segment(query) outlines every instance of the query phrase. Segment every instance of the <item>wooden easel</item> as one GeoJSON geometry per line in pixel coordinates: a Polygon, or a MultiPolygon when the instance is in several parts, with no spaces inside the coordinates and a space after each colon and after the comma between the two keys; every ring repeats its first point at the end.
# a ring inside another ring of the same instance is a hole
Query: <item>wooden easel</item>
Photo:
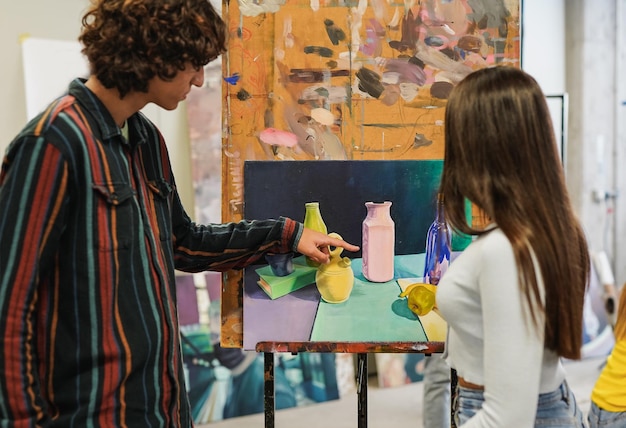
{"type": "MultiPolygon", "coordinates": [[[[385,353],[410,353],[415,352],[429,355],[443,352],[444,342],[417,342],[361,343],[346,342],[342,343],[332,342],[259,342],[256,347],[256,352],[264,352],[264,398],[265,428],[275,428],[274,352],[285,352],[295,353],[304,352],[344,352],[357,354],[357,371],[356,375],[357,393],[357,419],[359,428],[368,428],[368,379],[367,354],[380,352],[385,353]]],[[[451,405],[455,397],[457,379],[455,371],[451,372],[451,405]]],[[[451,427],[456,428],[455,421],[451,410],[451,427]]]]}

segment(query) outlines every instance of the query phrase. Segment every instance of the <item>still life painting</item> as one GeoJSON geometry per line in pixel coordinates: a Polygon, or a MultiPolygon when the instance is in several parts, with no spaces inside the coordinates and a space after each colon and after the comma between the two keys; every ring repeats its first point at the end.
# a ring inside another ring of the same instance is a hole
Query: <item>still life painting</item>
{"type": "Polygon", "coordinates": [[[422,279],[426,236],[434,215],[438,184],[443,166],[442,160],[310,161],[247,161],[244,166],[244,206],[246,218],[274,218],[283,214],[302,222],[308,204],[315,201],[329,234],[338,234],[350,242],[362,243],[363,223],[369,213],[367,207],[370,200],[393,201],[387,205],[396,225],[392,276],[380,282],[369,281],[363,273],[362,249],[355,253],[342,252],[342,248],[330,248],[331,261],[326,265],[315,268],[307,266],[301,255],[293,260],[294,271],[285,276],[273,276],[268,266],[246,268],[244,276],[243,311],[243,349],[254,350],[256,344],[263,341],[294,342],[352,342],[356,343],[397,342],[442,342],[445,338],[445,323],[436,311],[416,316],[408,305],[405,291],[422,279]],[[276,293],[270,293],[266,287],[275,287],[276,293]],[[285,177],[298,177],[291,181],[285,177]]]}

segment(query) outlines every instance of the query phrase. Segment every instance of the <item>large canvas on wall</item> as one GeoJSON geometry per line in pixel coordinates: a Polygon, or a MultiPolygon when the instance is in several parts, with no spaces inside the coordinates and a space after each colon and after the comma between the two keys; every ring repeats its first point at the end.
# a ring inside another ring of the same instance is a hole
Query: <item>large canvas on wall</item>
{"type": "MultiPolygon", "coordinates": [[[[225,221],[243,219],[244,162],[248,160],[300,160],[311,161],[334,160],[439,160],[443,158],[443,124],[446,99],[450,89],[472,70],[495,64],[520,66],[520,0],[436,0],[401,2],[376,0],[369,1],[309,1],[297,0],[264,2],[241,0],[223,3],[223,15],[229,26],[230,36],[228,50],[223,62],[223,97],[222,216],[225,221]]],[[[243,346],[242,330],[243,280],[240,272],[230,272],[224,277],[227,284],[222,295],[223,310],[222,341],[224,346],[243,346]]]]}

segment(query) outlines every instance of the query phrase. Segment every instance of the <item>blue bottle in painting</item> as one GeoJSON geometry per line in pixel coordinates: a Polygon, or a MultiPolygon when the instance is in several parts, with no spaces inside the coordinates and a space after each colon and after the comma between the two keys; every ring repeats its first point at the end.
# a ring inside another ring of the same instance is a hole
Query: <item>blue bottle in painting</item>
{"type": "Polygon", "coordinates": [[[445,219],[443,200],[443,194],[439,193],[437,199],[436,217],[429,229],[427,235],[425,261],[423,280],[426,283],[437,285],[439,281],[449,265],[451,253],[451,236],[449,227],[445,219]]]}

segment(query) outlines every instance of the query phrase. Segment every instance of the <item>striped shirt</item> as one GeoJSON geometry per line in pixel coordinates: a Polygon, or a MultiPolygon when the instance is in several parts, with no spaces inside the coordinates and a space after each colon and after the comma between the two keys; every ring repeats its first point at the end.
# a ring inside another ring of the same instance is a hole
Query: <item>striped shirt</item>
{"type": "Polygon", "coordinates": [[[9,146],[0,175],[0,426],[23,427],[186,427],[193,426],[185,388],[175,293],[175,268],[186,272],[238,269],[256,261],[266,252],[294,251],[304,226],[288,218],[223,224],[199,225],[192,222],[181,206],[164,141],[156,127],[139,112],[129,118],[127,140],[104,106],[79,78],[71,83],[68,94],[53,102],[47,110],[31,121],[9,146]]]}

